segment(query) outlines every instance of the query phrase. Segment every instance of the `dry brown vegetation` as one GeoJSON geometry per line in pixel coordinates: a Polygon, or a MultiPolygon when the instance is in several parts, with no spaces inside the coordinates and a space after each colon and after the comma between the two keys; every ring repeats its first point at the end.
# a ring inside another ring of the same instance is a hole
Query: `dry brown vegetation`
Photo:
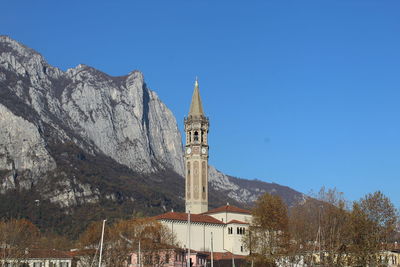
{"type": "Polygon", "coordinates": [[[325,266],[377,266],[387,259],[381,257],[383,252],[393,241],[398,220],[397,211],[390,199],[378,191],[367,195],[358,201],[356,201],[347,207],[347,203],[342,194],[335,189],[326,191],[323,187],[315,198],[310,198],[306,201],[290,209],[289,213],[286,212],[287,208],[279,197],[268,194],[263,195],[257,202],[253,212],[253,220],[245,239],[246,246],[251,252],[249,259],[261,266],[274,266],[275,262],[280,260],[282,265],[292,266],[293,263],[304,262],[311,264],[319,264],[325,266]]]}
{"type": "MultiPolygon", "coordinates": [[[[4,261],[17,259],[23,262],[27,254],[26,251],[33,249],[54,249],[66,251],[74,247],[82,251],[84,255],[80,255],[82,264],[92,265],[98,260],[99,247],[102,229],[102,222],[100,221],[91,223],[75,242],[64,237],[53,234],[46,234],[40,233],[39,229],[29,221],[24,219],[14,220],[7,221],[0,221],[0,262],[4,261]]],[[[157,250],[175,247],[174,237],[167,227],[162,225],[157,221],[151,218],[137,218],[139,219],[122,220],[118,221],[113,224],[106,224],[104,237],[103,256],[102,262],[107,266],[125,266],[129,259],[131,253],[138,250],[139,241],[144,256],[151,254],[157,254],[157,250]]]]}
{"type": "MultiPolygon", "coordinates": [[[[151,218],[137,218],[139,219],[121,220],[111,225],[107,225],[105,228],[103,254],[103,262],[108,266],[124,266],[129,259],[130,254],[134,251],[138,251],[139,242],[140,242],[141,250],[145,252],[146,255],[155,253],[161,249],[164,249],[174,247],[174,237],[169,229],[164,226],[157,221],[151,218]]],[[[88,260],[92,260],[95,255],[99,245],[102,227],[102,222],[94,222],[83,232],[77,242],[80,249],[92,249],[93,253],[88,255],[88,260]]]]}

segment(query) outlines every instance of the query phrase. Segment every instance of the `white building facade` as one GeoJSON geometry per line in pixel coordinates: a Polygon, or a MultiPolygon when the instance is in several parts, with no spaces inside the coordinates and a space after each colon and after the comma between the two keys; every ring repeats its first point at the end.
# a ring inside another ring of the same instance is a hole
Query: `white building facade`
{"type": "Polygon", "coordinates": [[[189,213],[171,212],[159,215],[154,218],[170,229],[174,235],[179,246],[183,248],[188,248],[200,252],[211,252],[211,244],[213,248],[213,252],[230,252],[236,255],[248,255],[249,251],[245,248],[242,240],[248,229],[249,223],[251,219],[251,215],[249,211],[233,206],[228,205],[200,214],[190,214],[190,228],[189,225],[189,213]],[[189,230],[190,232],[190,244],[189,241],[189,230]]]}

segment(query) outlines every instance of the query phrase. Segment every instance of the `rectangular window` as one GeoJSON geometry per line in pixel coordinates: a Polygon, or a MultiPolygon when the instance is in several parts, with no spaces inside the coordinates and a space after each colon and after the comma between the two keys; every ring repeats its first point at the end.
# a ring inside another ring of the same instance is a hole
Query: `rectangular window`
{"type": "Polygon", "coordinates": [[[61,262],[60,265],[60,267],[69,267],[69,263],[67,262],[61,262]]]}

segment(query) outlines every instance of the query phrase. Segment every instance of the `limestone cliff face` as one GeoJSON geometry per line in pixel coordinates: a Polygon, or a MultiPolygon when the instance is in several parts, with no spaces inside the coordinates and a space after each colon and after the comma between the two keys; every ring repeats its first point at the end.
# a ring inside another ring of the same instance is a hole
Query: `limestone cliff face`
{"type": "Polygon", "coordinates": [[[0,170],[6,171],[6,174],[1,181],[0,192],[4,193],[5,191],[16,187],[17,181],[16,179],[17,173],[22,173],[30,178],[27,180],[20,181],[19,186],[23,188],[30,188],[29,179],[34,181],[38,179],[48,171],[56,168],[55,162],[46,149],[46,144],[35,125],[24,119],[15,115],[4,106],[0,104],[0,163],[0,170]]]}
{"type": "MultiPolygon", "coordinates": [[[[2,176],[0,180],[0,192],[17,187],[28,188],[46,175],[45,174],[56,169],[57,165],[48,146],[48,142],[64,144],[70,142],[74,143],[84,151],[92,155],[103,154],[139,173],[146,174],[154,173],[167,168],[181,175],[183,171],[183,165],[181,137],[173,114],[161,101],[156,94],[145,85],[143,74],[136,70],[124,77],[112,77],[85,65],[80,65],[65,72],[49,65],[41,55],[6,36],[0,36],[0,125],[0,168],[2,176]]],[[[65,205],[71,197],[61,197],[59,196],[54,199],[65,205]]]]}
{"type": "Polygon", "coordinates": [[[177,127],[176,121],[171,111],[161,102],[156,93],[148,89],[140,72],[135,71],[124,77],[110,77],[92,68],[82,65],[73,69],[69,69],[66,74],[70,82],[62,92],[60,102],[62,109],[70,119],[70,126],[79,125],[80,135],[86,139],[92,141],[98,149],[118,162],[142,173],[153,172],[160,168],[169,167],[181,174],[183,173],[181,137],[177,127]]]}
{"type": "MultiPolygon", "coordinates": [[[[113,77],[85,65],[80,65],[65,72],[48,64],[40,54],[6,36],[0,36],[0,193],[15,189],[28,189],[35,188],[47,199],[63,207],[92,203],[105,199],[122,203],[129,200],[134,205],[140,205],[145,208],[157,206],[162,210],[183,207],[183,199],[184,185],[182,176],[184,172],[182,142],[175,118],[172,113],[161,101],[155,92],[148,88],[140,71],[133,71],[125,76],[113,77]]],[[[241,180],[222,174],[210,166],[210,184],[214,192],[222,192],[217,201],[231,200],[248,205],[264,192],[275,190],[279,191],[279,185],[266,186],[255,183],[245,183],[241,180]]],[[[302,194],[294,191],[297,199],[302,194]]]]}
{"type": "Polygon", "coordinates": [[[62,141],[74,139],[62,128],[66,128],[85,141],[94,145],[94,149],[100,151],[114,159],[118,162],[141,172],[151,172],[158,168],[170,167],[181,175],[183,171],[181,137],[177,127],[176,121],[171,111],[161,102],[156,93],[147,88],[143,76],[140,72],[134,71],[125,77],[112,77],[90,67],[82,65],[64,72],[47,64],[41,55],[3,35],[0,39],[0,72],[1,90],[15,95],[27,105],[36,111],[42,121],[52,124],[58,131],[62,141]]]}

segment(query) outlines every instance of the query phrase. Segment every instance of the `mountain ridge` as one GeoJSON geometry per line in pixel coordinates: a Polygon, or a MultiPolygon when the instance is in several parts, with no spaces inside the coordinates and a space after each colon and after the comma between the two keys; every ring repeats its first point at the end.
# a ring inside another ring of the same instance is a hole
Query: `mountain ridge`
{"type": "MultiPolygon", "coordinates": [[[[148,88],[140,71],[135,70],[124,76],[111,76],[92,67],[82,64],[64,71],[49,65],[41,55],[32,49],[17,42],[9,37],[0,36],[0,193],[4,196],[10,192],[35,191],[32,195],[40,196],[42,202],[57,206],[63,214],[72,214],[84,206],[98,206],[104,202],[111,207],[120,205],[121,211],[119,215],[126,216],[135,212],[154,214],[172,209],[183,210],[184,174],[182,139],[175,118],[172,113],[155,92],[148,88]]],[[[290,205],[303,200],[304,195],[290,188],[258,181],[257,183],[226,175],[211,166],[209,172],[210,196],[210,206],[214,207],[228,202],[243,207],[249,207],[259,195],[265,192],[275,192],[284,196],[285,201],[290,205]]],[[[0,207],[0,213],[5,212],[6,207],[0,207]]]]}

